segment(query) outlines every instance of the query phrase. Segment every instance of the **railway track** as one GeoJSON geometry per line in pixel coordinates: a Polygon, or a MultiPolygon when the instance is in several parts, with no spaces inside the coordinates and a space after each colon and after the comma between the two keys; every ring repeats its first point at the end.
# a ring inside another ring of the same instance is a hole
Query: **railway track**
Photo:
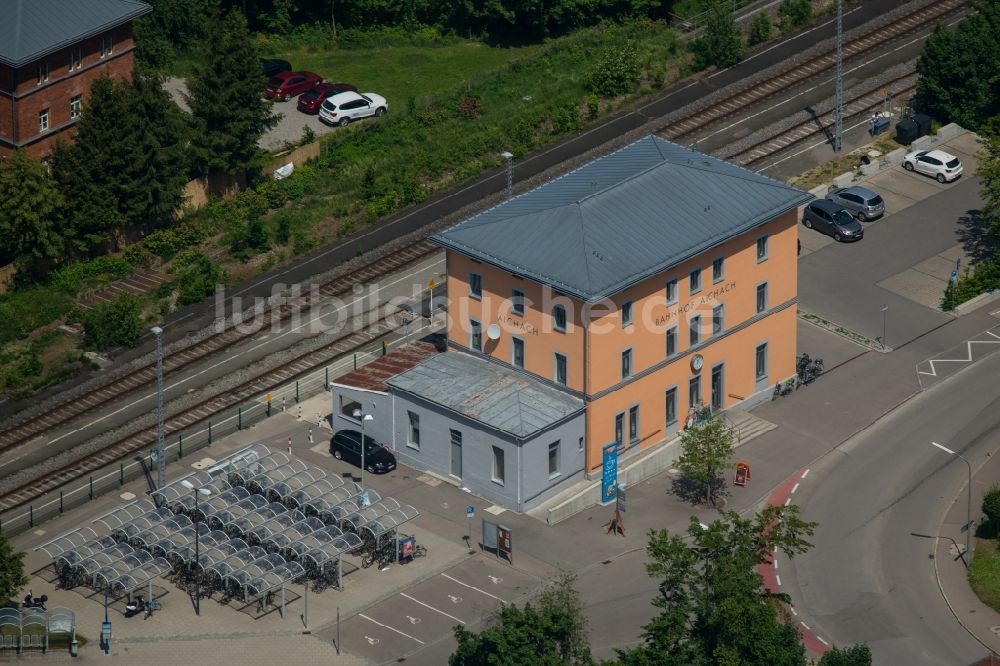
{"type": "MultiPolygon", "coordinates": [[[[826,73],[836,64],[836,52],[827,52],[776,75],[769,80],[741,89],[722,101],[663,128],[657,133],[675,142],[684,143],[690,142],[696,134],[710,127],[744,113],[748,106],[759,104],[786,93],[790,87],[801,84],[826,73]]],[[[966,4],[966,0],[938,0],[897,21],[871,31],[844,44],[844,62],[854,60],[906,38],[939,22],[945,17],[966,4]]]]}
{"type": "MultiPolygon", "coordinates": [[[[20,446],[92,412],[96,412],[125,395],[146,386],[154,386],[156,378],[155,362],[136,369],[128,374],[100,385],[83,396],[65,399],[35,418],[9,425],[0,430],[0,452],[20,446]]],[[[276,308],[270,308],[263,315],[263,327],[242,333],[237,326],[232,326],[197,343],[169,354],[164,359],[164,373],[173,373],[204,360],[220,351],[250,339],[261,331],[267,331],[274,325],[290,318],[294,312],[305,312],[310,306],[307,294],[288,299],[276,308]]],[[[353,285],[368,283],[418,261],[439,249],[425,241],[419,241],[388,256],[373,261],[348,274],[319,285],[318,292],[322,301],[349,293],[353,285]]]]}
{"type": "MultiPolygon", "coordinates": [[[[834,121],[833,111],[806,120],[784,131],[777,136],[763,139],[735,153],[728,155],[725,159],[749,167],[759,166],[763,161],[782,153],[818,135],[828,133],[834,121]]],[[[918,77],[916,72],[898,77],[845,101],[844,121],[858,118],[883,106],[884,99],[880,89],[889,87],[895,97],[900,97],[915,90],[918,77]]]]}
{"type": "MultiPolygon", "coordinates": [[[[222,412],[233,409],[256,397],[266,394],[336,359],[366,348],[397,329],[390,320],[393,314],[382,314],[376,321],[366,324],[364,328],[339,336],[321,347],[301,354],[277,367],[263,371],[236,386],[224,390],[198,403],[166,415],[164,422],[165,437],[169,437],[195,425],[205,422],[222,412]]],[[[157,438],[156,425],[142,427],[83,457],[18,486],[0,498],[0,513],[24,506],[69,483],[155,445],[157,438]]]]}

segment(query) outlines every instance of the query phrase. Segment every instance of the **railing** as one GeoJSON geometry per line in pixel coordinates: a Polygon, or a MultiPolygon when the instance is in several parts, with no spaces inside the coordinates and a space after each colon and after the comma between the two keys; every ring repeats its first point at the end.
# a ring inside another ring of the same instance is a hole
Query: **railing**
{"type": "MultiPolygon", "coordinates": [[[[308,398],[326,390],[331,381],[375,360],[386,353],[440,330],[444,323],[443,318],[431,320],[421,317],[418,324],[414,322],[395,328],[402,336],[383,345],[381,341],[375,342],[376,348],[343,356],[295,381],[273,390],[237,407],[227,416],[221,416],[181,433],[164,447],[167,461],[175,461],[212,444],[215,440],[240,431],[282,411],[281,405],[296,405],[308,398]]],[[[14,509],[0,516],[0,530],[11,536],[21,533],[48,519],[61,515],[66,511],[80,506],[107,492],[121,489],[125,483],[140,477],[142,473],[141,463],[132,461],[112,465],[89,477],[86,483],[68,490],[60,490],[59,495],[37,505],[32,504],[26,509],[14,509]]],[[[152,466],[152,461],[148,453],[145,459],[152,466]]]]}

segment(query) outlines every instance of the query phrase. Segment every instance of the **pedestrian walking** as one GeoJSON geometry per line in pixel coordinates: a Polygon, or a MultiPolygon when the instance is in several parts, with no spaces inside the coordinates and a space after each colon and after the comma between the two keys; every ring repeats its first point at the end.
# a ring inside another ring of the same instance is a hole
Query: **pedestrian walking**
{"type": "Polygon", "coordinates": [[[310,446],[312,446],[314,442],[313,441],[313,432],[311,427],[308,431],[308,439],[310,446]]]}
{"type": "Polygon", "coordinates": [[[286,399],[283,395],[282,397],[281,404],[281,408],[282,412],[286,412],[286,399]]]}
{"type": "Polygon", "coordinates": [[[292,440],[291,436],[289,436],[288,441],[288,454],[291,455],[292,453],[292,440]]]}

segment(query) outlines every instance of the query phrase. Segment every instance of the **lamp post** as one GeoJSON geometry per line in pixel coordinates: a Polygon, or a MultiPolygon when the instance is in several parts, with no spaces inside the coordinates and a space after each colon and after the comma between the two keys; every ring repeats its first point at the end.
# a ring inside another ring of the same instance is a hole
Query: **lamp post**
{"type": "Polygon", "coordinates": [[[512,195],[512,189],[513,171],[512,162],[514,155],[508,151],[502,151],[501,156],[506,160],[506,191],[508,201],[512,195]]]}
{"type": "Polygon", "coordinates": [[[889,305],[883,305],[881,309],[882,315],[882,336],[881,341],[883,350],[887,349],[886,334],[886,320],[887,316],[886,314],[889,308],[889,305]]]}
{"type": "MultiPolygon", "coordinates": [[[[196,564],[200,559],[200,534],[198,530],[199,506],[199,494],[207,497],[211,495],[211,490],[203,487],[196,489],[194,485],[186,479],[179,481],[183,486],[193,491],[195,500],[194,527],[195,525],[196,564]]],[[[196,597],[195,601],[196,611],[196,615],[200,616],[200,577],[196,577],[195,581],[196,585],[196,597]]]]}
{"type": "Polygon", "coordinates": [[[967,567],[970,561],[969,558],[971,526],[971,500],[972,474],[971,463],[964,457],[960,454],[936,442],[931,442],[932,445],[945,452],[960,459],[965,462],[968,468],[967,508],[967,519],[965,524],[966,540],[965,559],[967,567]]]}
{"type": "Polygon", "coordinates": [[[372,414],[363,414],[359,408],[353,411],[353,416],[361,421],[361,486],[364,487],[365,483],[365,451],[366,447],[365,436],[365,423],[374,420],[372,414]]]}
{"type": "Polygon", "coordinates": [[[153,326],[150,331],[155,335],[156,343],[156,356],[157,362],[156,366],[157,392],[157,443],[156,447],[157,469],[157,487],[162,488],[165,483],[165,448],[164,415],[163,374],[163,352],[162,339],[163,329],[158,326],[153,326]]]}

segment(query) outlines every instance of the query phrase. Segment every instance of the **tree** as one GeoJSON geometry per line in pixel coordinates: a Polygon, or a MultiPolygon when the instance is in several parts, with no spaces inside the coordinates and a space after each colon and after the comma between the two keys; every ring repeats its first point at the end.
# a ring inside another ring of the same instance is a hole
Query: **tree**
{"type": "Polygon", "coordinates": [[[11,546],[4,533],[0,531],[0,600],[9,600],[17,597],[21,589],[29,583],[29,579],[25,574],[23,560],[25,553],[15,551],[11,546]]]}
{"type": "Polygon", "coordinates": [[[773,25],[770,17],[765,10],[756,14],[751,22],[749,33],[748,41],[751,46],[766,42],[771,38],[773,30],[773,25]]]}
{"type": "Polygon", "coordinates": [[[162,80],[152,73],[137,73],[135,83],[103,76],[94,81],[72,144],[61,144],[54,150],[52,165],[54,177],[65,194],[65,216],[77,250],[87,252],[114,240],[117,231],[126,226],[164,221],[182,204],[187,176],[187,160],[185,152],[187,129],[180,111],[162,88],[162,80]]]}
{"type": "Polygon", "coordinates": [[[646,565],[647,573],[658,580],[658,593],[652,602],[660,611],[643,629],[644,643],[638,647],[617,651],[619,664],[630,666],[804,666],[805,653],[797,631],[779,603],[789,603],[787,595],[762,589],[762,579],[754,567],[769,562],[773,553],[778,549],[790,558],[807,551],[812,546],[805,538],[814,534],[815,524],[801,520],[796,506],[769,506],[748,520],[733,512],[722,512],[721,517],[704,528],[696,517],[692,517],[686,535],[671,534],[666,530],[650,530],[647,552],[651,562],[646,565]]]}
{"type": "Polygon", "coordinates": [[[786,33],[798,27],[807,23],[812,19],[812,5],[811,0],[784,0],[778,9],[781,31],[786,33]]]}
{"type": "Polygon", "coordinates": [[[255,44],[247,28],[246,20],[239,11],[233,9],[224,13],[216,13],[209,22],[206,39],[201,48],[194,75],[188,82],[189,93],[187,100],[192,112],[195,131],[190,145],[197,169],[204,175],[235,174],[250,168],[258,151],[258,140],[279,121],[272,111],[272,103],[262,96],[263,79],[255,44]]]}
{"type": "Polygon", "coordinates": [[[141,302],[138,297],[130,294],[124,294],[113,301],[99,303],[91,310],[86,311],[81,317],[84,323],[86,343],[91,346],[101,350],[105,350],[120,346],[133,347],[140,337],[143,327],[141,302]]]}
{"type": "Polygon", "coordinates": [[[729,3],[720,2],[711,7],[705,24],[703,36],[696,40],[693,47],[698,68],[703,69],[713,65],[720,69],[732,66],[742,58],[745,48],[741,34],[729,9],[729,3]]]}
{"type": "Polygon", "coordinates": [[[699,494],[704,493],[707,503],[712,506],[715,487],[721,486],[723,472],[729,465],[735,446],[735,437],[732,427],[721,417],[713,417],[701,423],[693,425],[681,433],[681,454],[675,466],[683,473],[686,482],[693,485],[699,494]]]}
{"type": "Polygon", "coordinates": [[[150,69],[163,70],[172,64],[178,52],[188,52],[204,35],[205,25],[213,4],[212,0],[147,0],[154,10],[134,21],[137,67],[150,69]]]}
{"type": "Polygon", "coordinates": [[[824,655],[819,662],[819,666],[872,666],[873,661],[871,652],[867,645],[863,644],[857,644],[846,648],[840,648],[834,647],[824,655]]]}
{"type": "Polygon", "coordinates": [[[995,484],[987,490],[983,497],[981,507],[982,511],[986,518],[987,528],[993,534],[1000,532],[1000,485],[995,484]]]}
{"type": "Polygon", "coordinates": [[[951,32],[939,24],[925,43],[915,69],[920,76],[917,84],[916,105],[918,109],[943,121],[952,121],[976,131],[989,119],[1000,114],[1000,81],[995,74],[1000,68],[1000,2],[974,2],[975,10],[951,32]]]}
{"type": "Polygon", "coordinates": [[[528,602],[523,609],[512,605],[503,606],[498,613],[495,625],[477,634],[460,625],[453,628],[458,646],[449,659],[449,666],[480,666],[487,664],[498,666],[527,666],[588,665],[593,663],[590,653],[583,607],[573,586],[574,577],[566,572],[543,590],[534,603],[528,602]]]}
{"type": "Polygon", "coordinates": [[[58,259],[62,250],[62,240],[60,229],[61,194],[40,162],[32,159],[22,150],[17,150],[8,161],[0,164],[0,199],[4,202],[0,209],[0,232],[5,250],[13,255],[21,266],[34,271],[47,262],[58,259]]]}

